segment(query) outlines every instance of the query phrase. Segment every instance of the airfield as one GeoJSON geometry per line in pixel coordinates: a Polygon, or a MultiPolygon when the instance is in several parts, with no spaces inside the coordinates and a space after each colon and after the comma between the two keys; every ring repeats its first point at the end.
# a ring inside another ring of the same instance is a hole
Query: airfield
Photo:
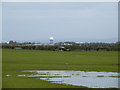
{"type": "Polygon", "coordinates": [[[31,72],[22,72],[20,71],[27,70],[71,70],[90,71],[99,71],[114,72],[118,72],[118,52],[116,51],[72,51],[68,52],[64,51],[54,51],[36,50],[23,50],[7,49],[3,49],[2,52],[2,68],[3,78],[2,82],[3,88],[85,88],[82,86],[76,86],[61,84],[50,83],[50,82],[38,79],[35,79],[31,77],[27,78],[28,77],[14,77],[14,75],[22,74],[28,74],[31,72]],[[13,75],[8,77],[5,75],[13,75]]]}

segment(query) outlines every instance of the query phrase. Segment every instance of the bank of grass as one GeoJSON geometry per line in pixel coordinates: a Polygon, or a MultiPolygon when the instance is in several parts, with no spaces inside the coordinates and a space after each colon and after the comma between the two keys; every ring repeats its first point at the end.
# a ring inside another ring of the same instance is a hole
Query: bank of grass
{"type": "Polygon", "coordinates": [[[18,74],[23,74],[26,72],[22,72],[20,71],[27,70],[72,70],[91,71],[106,71],[117,72],[118,70],[118,52],[112,51],[98,51],[100,52],[92,51],[73,51],[69,52],[51,51],[32,50],[17,50],[7,49],[3,49],[3,88],[72,88],[79,87],[81,86],[76,86],[66,85],[56,84],[41,80],[31,78],[11,77],[7,77],[4,75],[9,74],[15,75],[18,74]]]}

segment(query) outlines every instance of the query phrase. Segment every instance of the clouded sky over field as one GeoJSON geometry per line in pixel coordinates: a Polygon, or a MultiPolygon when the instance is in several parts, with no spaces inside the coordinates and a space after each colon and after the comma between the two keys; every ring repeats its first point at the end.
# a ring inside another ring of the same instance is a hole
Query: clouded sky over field
{"type": "Polygon", "coordinates": [[[22,3],[10,3],[6,2],[8,3],[3,3],[2,9],[3,11],[3,23],[2,21],[3,27],[3,40],[9,41],[7,40],[27,41],[34,41],[45,42],[49,42],[48,38],[52,36],[54,37],[56,42],[61,41],[66,41],[85,42],[95,42],[99,41],[104,42],[113,42],[117,41],[118,27],[117,22],[118,24],[118,8],[117,3],[113,2],[91,2],[83,3],[85,2],[73,3],[74,2],[68,3],[59,3],[44,3],[40,2],[35,3],[31,2],[22,3]]]}

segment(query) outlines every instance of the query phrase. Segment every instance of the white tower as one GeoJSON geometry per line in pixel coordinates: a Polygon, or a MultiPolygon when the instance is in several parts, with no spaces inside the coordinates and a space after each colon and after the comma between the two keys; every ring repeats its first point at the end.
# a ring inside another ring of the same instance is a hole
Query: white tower
{"type": "Polygon", "coordinates": [[[50,44],[54,44],[53,43],[54,38],[52,37],[50,37],[49,40],[50,40],[50,44]]]}

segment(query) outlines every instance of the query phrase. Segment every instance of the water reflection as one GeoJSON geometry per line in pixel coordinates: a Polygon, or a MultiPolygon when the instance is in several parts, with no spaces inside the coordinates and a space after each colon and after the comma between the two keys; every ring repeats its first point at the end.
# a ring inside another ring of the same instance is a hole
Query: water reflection
{"type": "Polygon", "coordinates": [[[34,74],[28,74],[16,75],[20,77],[22,76],[27,77],[35,77],[35,79],[40,79],[48,81],[50,81],[51,83],[66,84],[80,86],[85,86],[89,88],[120,88],[118,85],[118,81],[120,74],[119,72],[119,74],[116,72],[92,72],[76,71],[69,71],[55,70],[57,71],[51,70],[27,70],[22,72],[30,72],[34,74]]]}

